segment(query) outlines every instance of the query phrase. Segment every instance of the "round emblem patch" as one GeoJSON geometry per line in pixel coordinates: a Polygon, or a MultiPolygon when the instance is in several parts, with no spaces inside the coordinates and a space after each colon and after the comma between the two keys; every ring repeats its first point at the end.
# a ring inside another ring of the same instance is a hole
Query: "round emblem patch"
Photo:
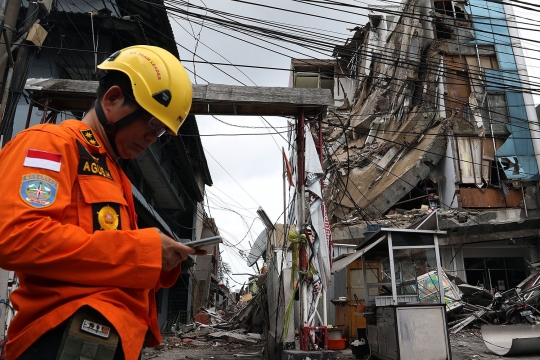
{"type": "Polygon", "coordinates": [[[119,216],[115,210],[111,206],[106,205],[97,212],[99,225],[100,225],[101,229],[106,230],[117,230],[119,223],[119,216]]]}
{"type": "Polygon", "coordinates": [[[23,176],[20,189],[20,195],[22,200],[29,205],[36,208],[44,208],[53,204],[57,196],[58,182],[50,177],[40,174],[28,174],[23,176]]]}

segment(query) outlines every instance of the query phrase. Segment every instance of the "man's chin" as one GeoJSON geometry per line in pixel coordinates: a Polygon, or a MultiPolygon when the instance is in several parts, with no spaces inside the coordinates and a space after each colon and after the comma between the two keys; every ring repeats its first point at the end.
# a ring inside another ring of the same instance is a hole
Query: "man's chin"
{"type": "Polygon", "coordinates": [[[124,159],[131,159],[131,160],[135,159],[146,150],[144,149],[139,146],[134,144],[134,145],[128,148],[120,149],[119,148],[120,157],[124,159]]]}
{"type": "Polygon", "coordinates": [[[135,159],[143,152],[141,151],[138,152],[133,150],[123,153],[125,152],[120,151],[120,157],[124,159],[134,160],[135,159]]]}

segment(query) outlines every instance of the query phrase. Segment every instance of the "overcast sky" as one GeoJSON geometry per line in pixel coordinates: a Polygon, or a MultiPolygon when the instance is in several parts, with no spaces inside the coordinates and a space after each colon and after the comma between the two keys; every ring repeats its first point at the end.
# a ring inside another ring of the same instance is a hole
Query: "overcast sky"
{"type": "MultiPolygon", "coordinates": [[[[237,247],[221,246],[223,260],[231,265],[232,273],[255,273],[240,256],[239,251],[250,252],[250,246],[265,227],[257,218],[256,210],[261,206],[273,222],[283,222],[283,218],[277,219],[283,213],[282,146],[288,153],[287,134],[282,134],[284,138],[278,135],[226,136],[202,137],[214,185],[207,189],[210,204],[209,215],[214,218],[223,236],[237,247]]],[[[196,45],[193,35],[201,37],[195,53],[206,61],[289,69],[292,58],[331,58],[329,53],[318,53],[286,43],[275,46],[245,35],[222,30],[255,44],[250,44],[201,26],[173,16],[170,20],[177,41],[189,51],[179,47],[181,60],[192,60],[196,45]],[[277,52],[264,49],[260,46],[271,48],[277,52]],[[290,51],[282,47],[294,49],[290,51]]],[[[259,1],[259,3],[343,20],[334,21],[224,0],[199,0],[190,2],[197,5],[257,18],[282,22],[287,24],[326,30],[341,39],[336,45],[344,43],[346,38],[353,34],[346,29],[367,23],[367,17],[361,14],[355,15],[329,11],[287,0],[259,1]]],[[[288,87],[290,73],[286,71],[239,68],[242,72],[231,66],[220,66],[224,73],[208,65],[196,64],[195,71],[191,63],[185,61],[184,65],[210,83],[240,85],[233,77],[247,85],[288,87]]],[[[197,116],[200,134],[268,134],[268,124],[258,117],[217,116],[220,120],[240,126],[261,127],[252,129],[227,125],[209,116],[197,116]]],[[[286,131],[287,119],[265,117],[279,132],[286,131]]],[[[248,276],[239,275],[231,277],[239,283],[244,283],[248,276]]],[[[193,81],[202,85],[205,81],[191,74],[193,81]]],[[[240,285],[231,280],[229,284],[237,289],[240,285]]]]}
{"type": "MultiPolygon", "coordinates": [[[[208,214],[215,219],[221,233],[229,242],[237,245],[233,247],[222,246],[223,260],[231,265],[232,273],[255,273],[240,256],[240,252],[249,253],[250,245],[263,229],[263,225],[257,218],[256,211],[260,205],[274,222],[284,220],[279,218],[283,211],[283,197],[281,147],[289,147],[284,139],[277,135],[232,136],[203,136],[202,141],[213,180],[214,186],[207,188],[209,203],[208,214]]],[[[179,49],[182,60],[193,60],[193,52],[207,61],[288,69],[292,58],[331,58],[329,53],[318,53],[287,43],[276,46],[245,35],[224,30],[219,30],[249,40],[250,44],[172,15],[170,21],[177,41],[180,45],[179,49]],[[200,39],[199,44],[194,40],[194,36],[200,39]],[[262,48],[271,48],[276,52],[262,48]]],[[[229,0],[192,0],[191,4],[256,18],[281,22],[292,25],[324,30],[341,39],[336,45],[344,44],[345,40],[353,34],[346,29],[367,23],[366,10],[359,10],[354,14],[322,9],[290,0],[252,0],[257,3],[300,12],[292,13],[245,4],[229,0]],[[310,14],[339,19],[334,21],[301,14],[310,14]]],[[[231,66],[218,66],[222,71],[208,65],[185,62],[184,65],[205,80],[191,74],[193,82],[203,84],[207,82],[221,84],[241,85],[239,81],[247,85],[287,87],[289,83],[289,71],[240,68],[242,72],[231,66]]],[[[268,124],[258,117],[237,117],[217,116],[222,121],[240,126],[261,127],[252,129],[227,125],[209,116],[196,116],[201,135],[229,134],[268,133],[268,124]]],[[[287,120],[283,118],[265,118],[279,131],[286,131],[287,120]]],[[[243,275],[231,276],[230,286],[238,288],[248,277],[243,275]]],[[[365,1],[346,1],[361,6],[377,3],[373,0],[365,1]]],[[[538,49],[536,43],[526,43],[525,48],[538,49]]],[[[531,16],[522,10],[516,9],[516,15],[531,16]]],[[[533,39],[537,38],[536,32],[522,34],[533,39]]],[[[529,56],[537,57],[538,53],[528,52],[529,56]]],[[[195,60],[202,61],[196,55],[195,60]]]]}

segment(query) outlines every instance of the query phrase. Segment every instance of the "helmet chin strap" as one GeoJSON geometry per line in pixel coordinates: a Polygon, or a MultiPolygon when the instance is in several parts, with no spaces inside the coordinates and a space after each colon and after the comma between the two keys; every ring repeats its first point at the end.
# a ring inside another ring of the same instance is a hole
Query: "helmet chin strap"
{"type": "Polygon", "coordinates": [[[109,122],[100,103],[99,99],[96,99],[95,104],[95,111],[99,121],[103,128],[105,132],[112,149],[117,156],[120,157],[116,144],[115,138],[118,130],[132,123],[147,113],[144,109],[140,107],[136,110],[115,122],[109,122]]]}

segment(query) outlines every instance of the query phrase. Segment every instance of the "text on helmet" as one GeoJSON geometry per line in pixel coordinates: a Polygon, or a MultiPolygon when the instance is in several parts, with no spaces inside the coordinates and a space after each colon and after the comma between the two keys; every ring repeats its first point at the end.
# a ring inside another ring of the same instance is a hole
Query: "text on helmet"
{"type": "Polygon", "coordinates": [[[159,80],[161,80],[161,74],[159,69],[152,59],[143,53],[139,52],[140,53],[134,52],[130,52],[130,54],[136,54],[140,56],[149,62],[156,72],[157,78],[159,80]]]}

